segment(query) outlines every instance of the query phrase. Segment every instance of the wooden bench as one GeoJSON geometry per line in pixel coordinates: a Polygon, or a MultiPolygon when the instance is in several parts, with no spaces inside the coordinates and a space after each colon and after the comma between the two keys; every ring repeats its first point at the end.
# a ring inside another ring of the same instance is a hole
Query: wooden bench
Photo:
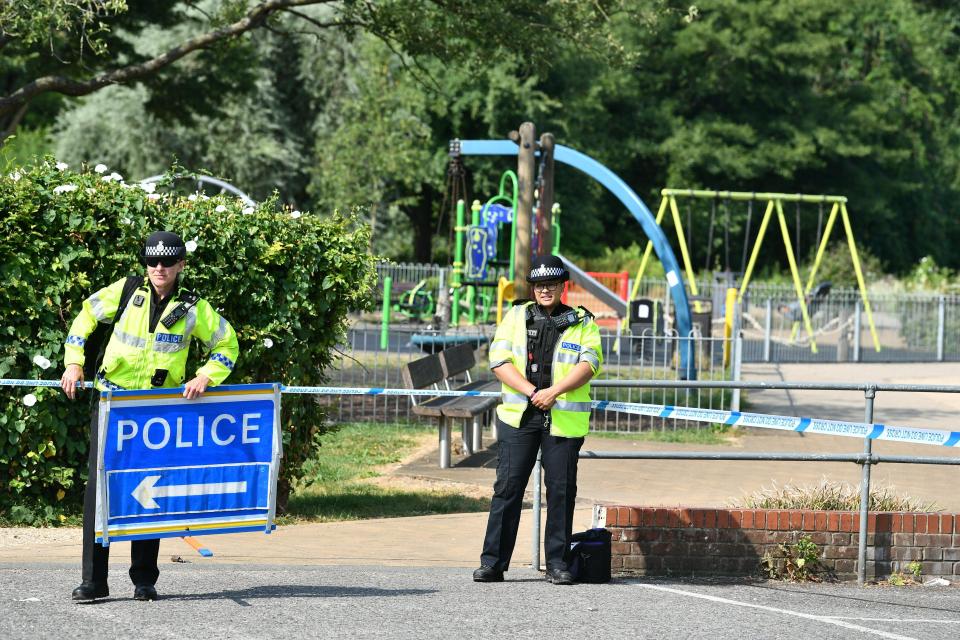
{"type": "MultiPolygon", "coordinates": [[[[472,346],[460,345],[407,363],[402,367],[401,377],[406,388],[412,389],[439,388],[459,390],[499,390],[499,382],[486,380],[482,381],[471,381],[469,372],[476,364],[472,346]],[[458,385],[458,377],[463,377],[466,381],[458,385]]],[[[439,421],[440,468],[450,468],[450,419],[463,419],[462,435],[464,447],[468,454],[476,451],[481,443],[482,423],[479,416],[491,413],[499,401],[497,397],[444,397],[440,396],[420,401],[412,397],[413,412],[418,415],[435,418],[439,421]],[[468,419],[471,423],[468,429],[468,419]]]]}

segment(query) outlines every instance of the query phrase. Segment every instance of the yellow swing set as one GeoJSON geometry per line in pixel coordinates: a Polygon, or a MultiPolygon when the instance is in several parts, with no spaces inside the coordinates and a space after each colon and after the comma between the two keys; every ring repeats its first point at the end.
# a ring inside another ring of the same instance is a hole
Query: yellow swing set
{"type": "MultiPolygon", "coordinates": [[[[811,291],[837,216],[841,217],[860,293],[875,349],[878,353],[881,348],[874,323],[861,266],[846,205],[848,199],[842,196],[682,189],[664,188],[661,192],[662,198],[656,217],[656,224],[660,224],[669,206],[676,231],[690,292],[694,297],[699,294],[690,257],[689,247],[681,221],[677,197],[733,201],[767,201],[766,209],[737,294],[737,303],[741,302],[748,287],[766,231],[774,211],[776,212],[804,327],[810,340],[811,351],[816,354],[817,348],[806,300],[811,291]],[[783,207],[783,202],[833,204],[805,287],[802,285],[783,207]]],[[[648,240],[629,299],[635,299],[652,250],[652,243],[648,240]]],[[[795,323],[793,334],[795,337],[798,327],[795,323]]]]}

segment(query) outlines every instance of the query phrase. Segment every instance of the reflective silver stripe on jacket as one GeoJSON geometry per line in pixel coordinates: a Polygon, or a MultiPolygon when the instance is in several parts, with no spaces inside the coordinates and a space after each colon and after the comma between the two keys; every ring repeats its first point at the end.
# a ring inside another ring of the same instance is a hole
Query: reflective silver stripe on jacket
{"type": "Polygon", "coordinates": [[[529,398],[525,395],[521,393],[508,392],[504,391],[501,395],[502,402],[505,404],[526,404],[529,402],[529,398]]]}
{"type": "MultiPolygon", "coordinates": [[[[217,329],[208,341],[204,342],[207,348],[212,350],[225,336],[227,329],[227,321],[221,315],[219,324],[217,329]]],[[[196,313],[194,312],[193,321],[195,325],[196,322],[196,313]]],[[[192,307],[190,311],[195,311],[192,307]]]]}
{"type": "Polygon", "coordinates": [[[501,361],[496,361],[491,363],[489,368],[492,370],[504,364],[506,364],[512,362],[511,360],[499,360],[501,361]]]}
{"type": "Polygon", "coordinates": [[[508,350],[508,351],[512,350],[512,342],[508,340],[496,340],[491,343],[490,348],[490,352],[498,349],[508,350]]]}
{"type": "Polygon", "coordinates": [[[592,349],[586,349],[581,355],[579,361],[585,361],[591,363],[594,369],[598,369],[600,365],[600,360],[592,349]]]}
{"type": "Polygon", "coordinates": [[[153,348],[155,352],[168,353],[175,353],[187,348],[189,345],[189,340],[188,336],[184,336],[184,340],[180,343],[158,342],[154,342],[153,348]]]}
{"type": "Polygon", "coordinates": [[[584,402],[575,402],[557,399],[555,403],[554,407],[560,410],[574,412],[590,412],[592,404],[590,401],[584,402]]]}
{"type": "Polygon", "coordinates": [[[146,346],[146,341],[144,338],[129,334],[116,327],[113,332],[113,338],[122,344],[133,347],[142,349],[146,346]]]}
{"type": "Polygon", "coordinates": [[[566,352],[558,351],[554,360],[555,363],[559,363],[576,364],[579,362],[580,358],[579,354],[566,352]]]}
{"type": "Polygon", "coordinates": [[[104,303],[97,293],[87,298],[87,302],[91,305],[91,311],[98,322],[103,322],[106,318],[106,312],[104,303]]]}
{"type": "Polygon", "coordinates": [[[191,336],[195,328],[197,321],[197,311],[196,306],[192,306],[188,311],[185,319],[185,323],[183,335],[186,341],[191,336]]]}

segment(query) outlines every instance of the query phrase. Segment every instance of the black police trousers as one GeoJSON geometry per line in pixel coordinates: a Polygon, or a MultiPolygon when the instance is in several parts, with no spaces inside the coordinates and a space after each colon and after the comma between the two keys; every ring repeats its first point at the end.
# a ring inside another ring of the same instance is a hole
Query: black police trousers
{"type": "Polygon", "coordinates": [[[540,410],[527,410],[517,429],[498,420],[497,434],[499,447],[497,473],[480,564],[502,571],[508,570],[516,541],[524,492],[535,464],[538,450],[542,450],[541,461],[545,478],[547,509],[544,543],[547,569],[567,570],[567,553],[570,545],[577,488],[577,465],[584,438],[566,438],[551,435],[540,410]]]}
{"type": "MultiPolygon", "coordinates": [[[[98,401],[94,398],[91,410],[90,445],[88,463],[89,475],[84,497],[82,557],[82,581],[107,586],[109,548],[95,542],[96,496],[97,486],[98,420],[98,401]]],[[[131,541],[131,567],[128,572],[134,585],[155,585],[159,575],[158,563],[159,539],[131,541]]]]}

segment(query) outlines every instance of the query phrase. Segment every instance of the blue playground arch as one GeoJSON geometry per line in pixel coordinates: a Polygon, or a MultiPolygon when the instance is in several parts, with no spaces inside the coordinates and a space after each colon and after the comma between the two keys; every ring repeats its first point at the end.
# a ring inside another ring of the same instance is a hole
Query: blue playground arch
{"type": "MultiPolygon", "coordinates": [[[[692,357],[692,341],[688,338],[692,329],[689,303],[682,279],[678,262],[663,231],[656,223],[654,215],[639,197],[625,182],[609,169],[590,157],[571,148],[556,144],[554,152],[554,160],[574,167],[600,183],[618,198],[639,223],[652,243],[657,256],[664,268],[675,311],[676,328],[680,336],[680,371],[682,379],[696,379],[696,369],[692,357]]],[[[518,146],[510,140],[460,140],[460,155],[487,155],[518,156],[518,146]]]]}

